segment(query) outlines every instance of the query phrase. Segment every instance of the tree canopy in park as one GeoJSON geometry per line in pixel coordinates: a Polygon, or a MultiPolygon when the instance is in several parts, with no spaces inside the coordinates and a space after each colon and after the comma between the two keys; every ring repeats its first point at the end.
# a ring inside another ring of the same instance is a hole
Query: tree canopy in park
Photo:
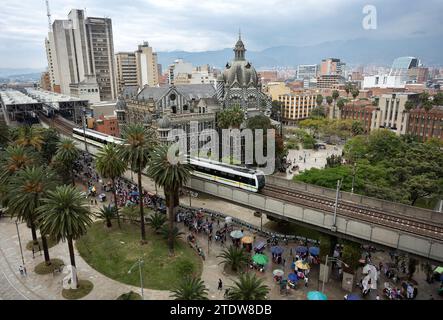
{"type": "Polygon", "coordinates": [[[373,132],[368,136],[357,136],[349,140],[345,145],[343,155],[346,163],[342,165],[323,169],[314,169],[308,170],[295,177],[296,180],[329,188],[336,188],[337,179],[343,179],[342,191],[351,191],[353,176],[355,171],[354,192],[360,194],[403,203],[413,205],[420,199],[426,197],[438,197],[443,195],[443,146],[441,142],[432,139],[425,143],[421,143],[408,136],[399,137],[388,130],[381,129],[373,132]]]}

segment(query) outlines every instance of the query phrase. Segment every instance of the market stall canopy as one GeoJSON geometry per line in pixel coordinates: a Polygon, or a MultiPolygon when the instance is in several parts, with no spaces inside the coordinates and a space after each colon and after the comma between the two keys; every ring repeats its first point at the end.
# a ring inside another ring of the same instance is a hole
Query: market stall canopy
{"type": "Polygon", "coordinates": [[[356,301],[357,300],[361,300],[361,297],[357,294],[349,294],[345,296],[345,300],[352,300],[356,301]]]}
{"type": "Polygon", "coordinates": [[[280,269],[276,269],[273,271],[273,275],[275,276],[282,277],[284,275],[284,271],[280,269]]]}
{"type": "Polygon", "coordinates": [[[267,244],[263,241],[261,241],[257,243],[254,248],[256,250],[262,250],[266,245],[267,244]]]}
{"type": "Polygon", "coordinates": [[[298,280],[298,278],[296,274],[294,273],[292,273],[288,275],[288,280],[289,280],[293,282],[299,281],[298,280]]]}
{"type": "Polygon", "coordinates": [[[283,252],[284,251],[282,247],[278,246],[274,246],[272,247],[271,248],[271,252],[272,254],[281,255],[283,252]]]}
{"type": "Polygon", "coordinates": [[[441,266],[435,268],[434,273],[443,274],[443,267],[441,266]]]}
{"type": "Polygon", "coordinates": [[[320,251],[319,247],[310,247],[309,249],[309,253],[314,256],[318,256],[320,252],[320,251]]]}
{"type": "Polygon", "coordinates": [[[230,235],[232,238],[236,239],[240,239],[244,236],[242,232],[239,230],[235,230],[231,232],[230,235]]]}
{"type": "Polygon", "coordinates": [[[252,258],[253,262],[257,263],[255,264],[263,265],[267,264],[269,260],[268,257],[262,254],[255,254],[252,258]]]}
{"type": "Polygon", "coordinates": [[[307,298],[309,300],[327,300],[327,296],[321,292],[317,291],[310,291],[309,293],[308,291],[307,298]]]}
{"type": "Polygon", "coordinates": [[[298,269],[305,270],[310,269],[309,263],[308,263],[304,261],[297,261],[295,265],[298,269]]]}
{"type": "Polygon", "coordinates": [[[308,250],[308,248],[304,246],[298,246],[296,249],[296,253],[306,253],[308,250]]]}
{"type": "Polygon", "coordinates": [[[252,244],[253,242],[253,238],[249,236],[244,236],[241,240],[242,243],[245,244],[252,244]]]}

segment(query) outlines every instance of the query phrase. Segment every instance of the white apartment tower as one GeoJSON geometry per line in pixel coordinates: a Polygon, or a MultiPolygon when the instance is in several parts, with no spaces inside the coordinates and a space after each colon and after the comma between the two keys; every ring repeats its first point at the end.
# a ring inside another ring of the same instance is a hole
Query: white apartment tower
{"type": "Polygon", "coordinates": [[[70,11],[67,20],[55,20],[49,33],[46,42],[46,47],[52,87],[54,91],[59,91],[63,94],[71,94],[71,87],[78,87],[79,84],[86,82],[90,83],[92,77],[96,80],[99,92],[99,96],[102,101],[107,100],[114,100],[116,97],[116,87],[112,25],[111,19],[107,18],[103,18],[85,17],[83,10],[74,9],[70,11]]]}
{"type": "Polygon", "coordinates": [[[157,58],[157,54],[154,52],[152,47],[150,47],[148,42],[145,42],[141,45],[139,45],[138,49],[135,53],[136,57],[137,71],[137,81],[140,88],[146,85],[152,87],[159,85],[159,79],[157,58]]]}

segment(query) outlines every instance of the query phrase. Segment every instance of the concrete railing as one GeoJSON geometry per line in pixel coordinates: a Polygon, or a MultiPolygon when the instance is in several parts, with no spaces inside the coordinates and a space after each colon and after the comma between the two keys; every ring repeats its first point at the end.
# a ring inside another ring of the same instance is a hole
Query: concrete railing
{"type": "MultiPolygon", "coordinates": [[[[443,224],[443,213],[438,212],[426,209],[393,202],[351,193],[340,191],[340,199],[351,202],[390,212],[402,214],[411,217],[427,221],[431,221],[443,224]]],[[[266,183],[291,189],[312,193],[318,195],[322,195],[329,198],[335,199],[336,194],[336,190],[318,186],[308,184],[301,182],[297,182],[273,176],[266,176],[266,183]]]]}

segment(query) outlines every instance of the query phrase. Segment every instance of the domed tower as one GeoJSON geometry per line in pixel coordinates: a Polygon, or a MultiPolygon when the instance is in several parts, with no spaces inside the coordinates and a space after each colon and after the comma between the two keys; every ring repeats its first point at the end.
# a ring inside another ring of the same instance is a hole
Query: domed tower
{"type": "Polygon", "coordinates": [[[171,122],[168,116],[166,115],[157,121],[157,129],[159,136],[159,138],[160,142],[165,143],[169,142],[168,141],[168,135],[171,129],[171,122]]]}
{"type": "Polygon", "coordinates": [[[234,47],[234,59],[225,65],[225,69],[222,74],[218,79],[217,84],[217,95],[223,103],[224,107],[231,107],[239,104],[245,111],[252,108],[257,110],[260,103],[260,86],[257,72],[250,62],[246,60],[245,53],[247,51],[239,33],[239,37],[234,47]]]}

